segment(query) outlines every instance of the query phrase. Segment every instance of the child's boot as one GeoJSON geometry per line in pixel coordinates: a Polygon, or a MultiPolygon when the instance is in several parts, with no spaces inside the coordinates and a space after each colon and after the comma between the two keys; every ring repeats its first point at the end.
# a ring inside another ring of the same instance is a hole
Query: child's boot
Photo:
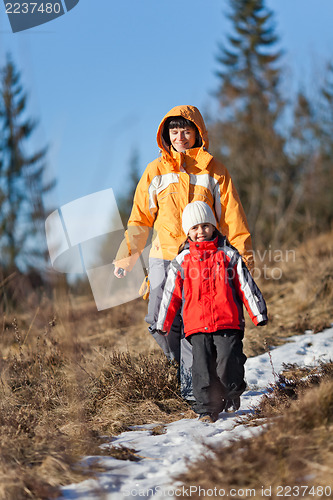
{"type": "Polygon", "coordinates": [[[228,400],[226,400],[226,401],[224,409],[225,412],[233,412],[237,411],[240,407],[240,397],[236,397],[236,398],[228,400]]]}
{"type": "Polygon", "coordinates": [[[199,421],[207,423],[215,423],[218,418],[218,414],[216,413],[204,413],[199,415],[199,421]]]}

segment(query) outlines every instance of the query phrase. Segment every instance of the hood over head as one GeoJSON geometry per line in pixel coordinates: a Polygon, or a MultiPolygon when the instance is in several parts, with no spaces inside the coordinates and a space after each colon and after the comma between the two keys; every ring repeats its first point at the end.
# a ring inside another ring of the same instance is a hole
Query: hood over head
{"type": "Polygon", "coordinates": [[[163,134],[164,126],[166,121],[169,117],[173,117],[180,116],[184,118],[189,120],[195,124],[200,134],[202,142],[202,147],[206,150],[208,150],[209,144],[208,135],[204,121],[202,116],[199,110],[195,106],[187,105],[181,105],[173,108],[165,115],[159,126],[157,134],[157,142],[159,147],[163,153],[169,156],[169,146],[165,142],[163,138],[163,134]]]}

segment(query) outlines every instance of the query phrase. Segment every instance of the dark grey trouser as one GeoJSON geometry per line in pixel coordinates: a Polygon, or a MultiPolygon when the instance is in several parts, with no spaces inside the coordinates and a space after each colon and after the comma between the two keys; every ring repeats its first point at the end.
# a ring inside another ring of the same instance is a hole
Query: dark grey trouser
{"type": "Polygon", "coordinates": [[[148,329],[169,360],[171,361],[175,360],[179,364],[179,368],[181,388],[181,394],[184,399],[193,400],[192,389],[192,377],[191,373],[192,361],[192,350],[191,346],[184,337],[182,326],[181,311],[179,311],[175,318],[170,332],[168,336],[162,336],[156,332],[156,324],[158,311],[157,304],[160,303],[163,290],[163,285],[166,277],[167,271],[170,261],[154,258],[149,258],[149,274],[150,288],[148,308],[148,312],[145,321],[150,325],[148,329]]]}
{"type": "Polygon", "coordinates": [[[222,400],[234,399],[242,394],[246,388],[246,384],[244,380],[244,365],[247,358],[243,352],[243,340],[244,333],[239,330],[220,330],[214,333],[198,333],[194,334],[189,337],[192,346],[193,360],[192,372],[193,386],[193,392],[195,400],[194,409],[197,413],[208,413],[219,412],[223,409],[222,400]]]}

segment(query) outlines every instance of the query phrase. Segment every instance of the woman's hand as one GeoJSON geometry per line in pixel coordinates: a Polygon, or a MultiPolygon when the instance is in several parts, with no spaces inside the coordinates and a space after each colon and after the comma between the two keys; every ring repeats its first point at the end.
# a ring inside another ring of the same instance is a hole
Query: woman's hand
{"type": "Polygon", "coordinates": [[[160,330],[156,330],[159,335],[163,336],[167,336],[168,334],[168,332],[166,331],[160,330]]]}
{"type": "Polygon", "coordinates": [[[123,268],[116,266],[115,265],[114,271],[114,275],[118,278],[120,279],[121,278],[125,277],[127,273],[123,268]]]}

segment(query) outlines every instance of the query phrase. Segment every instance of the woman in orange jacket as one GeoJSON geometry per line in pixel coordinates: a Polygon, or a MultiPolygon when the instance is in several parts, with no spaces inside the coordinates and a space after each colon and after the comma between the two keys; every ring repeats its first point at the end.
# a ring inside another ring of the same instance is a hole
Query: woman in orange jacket
{"type": "Polygon", "coordinates": [[[132,268],[145,247],[150,231],[154,230],[149,260],[149,270],[150,292],[147,318],[149,329],[170,360],[180,361],[181,319],[177,317],[168,337],[161,337],[156,331],[155,305],[161,293],[161,284],[165,278],[167,268],[171,260],[177,255],[179,247],[186,237],[182,228],[182,213],[187,204],[197,200],[206,202],[213,211],[217,221],[218,229],[241,254],[248,267],[252,268],[252,253],[251,238],[245,214],[237,192],[227,169],[208,152],[209,143],[207,131],[202,116],[196,107],[187,105],[172,108],[164,117],[159,126],[157,134],[157,143],[162,154],[147,166],[137,186],[127,230],[114,262],[115,266],[114,273],[119,278],[125,276],[132,268]]]}

